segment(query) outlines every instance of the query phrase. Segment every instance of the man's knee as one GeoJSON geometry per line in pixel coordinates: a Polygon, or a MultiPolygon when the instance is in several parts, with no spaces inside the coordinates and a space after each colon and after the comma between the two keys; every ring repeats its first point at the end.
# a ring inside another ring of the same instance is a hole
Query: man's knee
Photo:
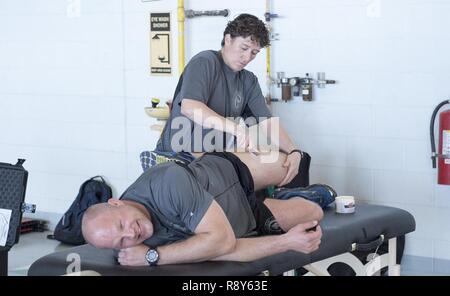
{"type": "Polygon", "coordinates": [[[308,212],[304,214],[306,214],[310,219],[311,220],[319,221],[323,219],[324,213],[322,209],[319,205],[314,202],[301,198],[305,203],[306,201],[307,207],[304,208],[306,208],[308,212]]]}
{"type": "Polygon", "coordinates": [[[324,213],[321,207],[316,204],[315,205],[315,211],[314,209],[315,213],[314,214],[316,218],[315,220],[320,221],[323,219],[324,215],[324,213]]]}

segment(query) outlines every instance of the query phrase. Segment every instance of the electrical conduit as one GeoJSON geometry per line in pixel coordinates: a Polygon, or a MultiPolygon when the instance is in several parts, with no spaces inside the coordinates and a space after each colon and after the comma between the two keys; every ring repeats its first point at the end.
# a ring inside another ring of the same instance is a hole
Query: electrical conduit
{"type": "Polygon", "coordinates": [[[184,69],[185,63],[185,57],[184,38],[184,24],[185,20],[184,5],[184,0],[178,0],[178,61],[179,75],[181,75],[184,69]]]}

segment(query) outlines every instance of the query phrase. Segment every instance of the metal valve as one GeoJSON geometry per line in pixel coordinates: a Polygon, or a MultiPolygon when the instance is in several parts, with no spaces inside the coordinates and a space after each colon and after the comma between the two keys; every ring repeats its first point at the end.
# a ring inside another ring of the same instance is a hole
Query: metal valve
{"type": "Polygon", "coordinates": [[[325,72],[318,72],[317,75],[317,80],[316,82],[318,87],[321,88],[325,88],[326,84],[334,84],[337,82],[334,80],[326,80],[325,77],[325,72]]]}
{"type": "Polygon", "coordinates": [[[304,101],[312,101],[312,89],[314,82],[314,80],[313,79],[309,77],[309,73],[306,73],[306,77],[300,79],[300,81],[301,95],[304,101]]]}
{"type": "Polygon", "coordinates": [[[281,87],[282,95],[282,100],[286,102],[292,99],[292,96],[296,97],[301,96],[304,101],[312,101],[313,87],[315,84],[319,88],[324,88],[328,84],[334,84],[337,82],[334,80],[329,80],[325,79],[325,72],[317,72],[317,79],[312,78],[309,73],[305,73],[305,77],[294,77],[286,78],[284,72],[277,72],[277,87],[281,87]]]}

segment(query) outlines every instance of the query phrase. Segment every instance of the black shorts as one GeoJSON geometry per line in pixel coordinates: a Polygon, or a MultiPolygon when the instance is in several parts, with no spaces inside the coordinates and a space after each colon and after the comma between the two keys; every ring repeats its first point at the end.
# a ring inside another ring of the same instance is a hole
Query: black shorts
{"type": "Polygon", "coordinates": [[[239,158],[232,153],[228,152],[207,152],[207,154],[218,156],[228,160],[233,166],[239,179],[241,185],[246,195],[256,221],[256,230],[259,235],[266,235],[279,234],[283,233],[274,216],[267,206],[264,204],[265,196],[257,197],[254,191],[254,183],[253,178],[249,169],[239,158]]]}

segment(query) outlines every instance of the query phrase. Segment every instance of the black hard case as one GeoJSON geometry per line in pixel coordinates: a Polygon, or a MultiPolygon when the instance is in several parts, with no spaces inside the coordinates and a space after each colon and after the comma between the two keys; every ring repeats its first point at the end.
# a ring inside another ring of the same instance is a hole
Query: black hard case
{"type": "Polygon", "coordinates": [[[0,249],[8,250],[19,241],[21,220],[22,218],[22,207],[24,203],[26,189],[28,176],[28,173],[22,165],[25,160],[19,159],[16,165],[12,165],[7,163],[0,163],[0,208],[12,210],[8,235],[5,247],[0,247],[0,249]]]}

